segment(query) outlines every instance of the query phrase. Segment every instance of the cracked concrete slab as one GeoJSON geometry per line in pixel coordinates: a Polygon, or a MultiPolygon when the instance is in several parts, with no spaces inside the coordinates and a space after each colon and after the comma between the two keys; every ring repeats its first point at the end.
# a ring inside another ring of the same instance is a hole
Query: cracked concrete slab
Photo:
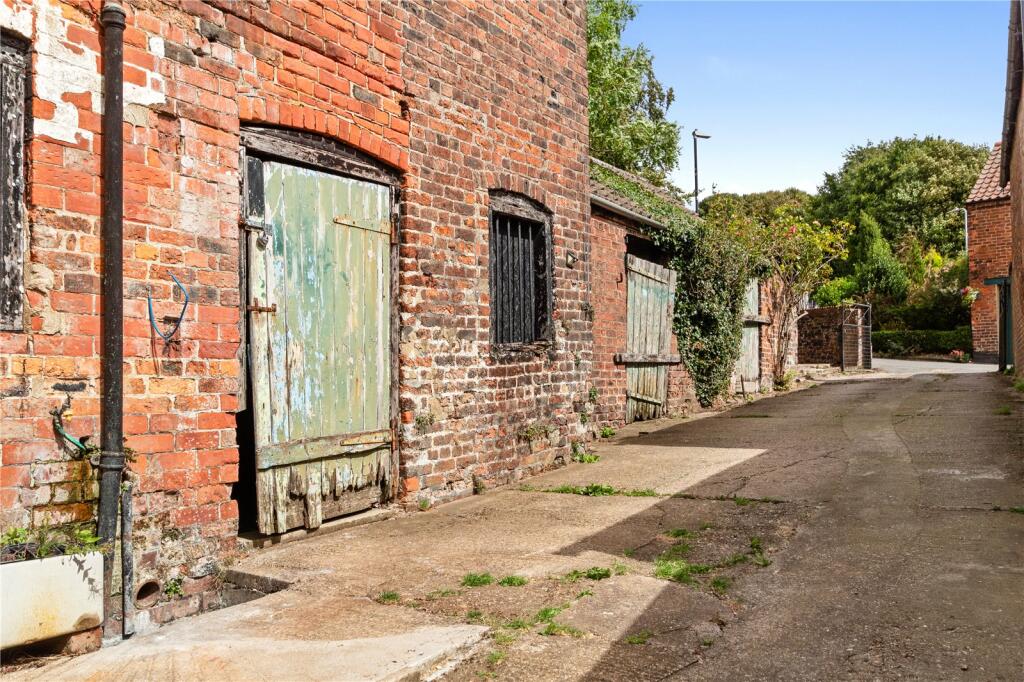
{"type": "MultiPolygon", "coordinates": [[[[434,509],[264,549],[242,561],[233,569],[287,582],[292,586],[254,602],[187,620],[101,653],[104,671],[121,670],[133,679],[202,678],[195,661],[207,660],[211,678],[350,679],[331,664],[357,651],[387,652],[375,675],[401,675],[403,661],[428,661],[416,675],[438,674],[457,682],[493,678],[507,680],[837,679],[1022,679],[1024,630],[1018,606],[1024,602],[1024,515],[1006,511],[1024,504],[1024,408],[1004,378],[993,374],[927,375],[826,384],[697,419],[631,427],[598,447],[600,463],[574,464],[527,481],[535,488],[598,483],[622,489],[653,488],[658,497],[588,496],[502,489],[434,509]],[[304,669],[283,669],[268,640],[303,659],[304,669]],[[700,568],[673,581],[657,577],[659,567],[682,565],[700,568]],[[448,669],[427,654],[444,647],[448,669]],[[393,604],[374,601],[384,591],[397,593],[393,604]],[[1000,405],[1011,405],[1011,415],[996,415],[1000,405]]],[[[88,656],[21,674],[36,680],[93,665],[88,656]]]]}

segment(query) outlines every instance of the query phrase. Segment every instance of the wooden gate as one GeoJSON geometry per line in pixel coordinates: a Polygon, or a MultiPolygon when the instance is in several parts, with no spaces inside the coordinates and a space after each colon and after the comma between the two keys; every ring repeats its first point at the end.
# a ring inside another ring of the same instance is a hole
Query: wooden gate
{"type": "Polygon", "coordinates": [[[760,331],[762,321],[759,316],[760,300],[760,291],[759,282],[755,279],[751,279],[747,286],[744,299],[744,325],[742,331],[740,355],[734,372],[735,388],[737,392],[755,391],[759,390],[761,377],[760,354],[761,350],[760,331]]]}
{"type": "Polygon", "coordinates": [[[249,204],[263,204],[264,229],[251,232],[248,244],[250,361],[255,428],[258,526],[261,533],[278,533],[297,527],[317,528],[324,519],[368,508],[379,503],[392,475],[390,308],[391,302],[390,246],[392,201],[389,186],[249,156],[246,160],[249,204]]]}
{"type": "Polygon", "coordinates": [[[668,381],[668,365],[679,363],[679,355],[670,355],[676,278],[676,271],[627,254],[627,352],[616,355],[616,361],[626,365],[627,385],[626,422],[657,418],[665,414],[667,405],[668,381]]]}

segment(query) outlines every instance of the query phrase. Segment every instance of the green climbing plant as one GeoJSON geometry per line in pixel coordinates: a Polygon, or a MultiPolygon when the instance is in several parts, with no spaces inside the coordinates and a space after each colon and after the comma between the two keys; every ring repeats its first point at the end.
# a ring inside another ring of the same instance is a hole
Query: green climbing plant
{"type": "Polygon", "coordinates": [[[684,363],[694,382],[696,395],[702,405],[709,405],[728,388],[733,369],[739,356],[743,319],[742,302],[747,282],[755,273],[757,259],[748,242],[724,227],[720,221],[699,219],[683,206],[687,195],[670,187],[657,188],[629,178],[604,165],[593,164],[590,172],[597,180],[630,199],[665,228],[649,230],[648,237],[671,257],[670,266],[678,272],[673,326],[684,363]]]}

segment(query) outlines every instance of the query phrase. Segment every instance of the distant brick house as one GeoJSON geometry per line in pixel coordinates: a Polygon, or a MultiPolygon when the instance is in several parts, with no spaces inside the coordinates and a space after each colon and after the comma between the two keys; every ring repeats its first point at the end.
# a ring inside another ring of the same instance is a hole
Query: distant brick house
{"type": "Polygon", "coordinates": [[[1001,315],[1000,310],[1000,289],[993,282],[1008,276],[1012,254],[1011,243],[1011,204],[1010,187],[1000,184],[1001,146],[996,143],[966,201],[968,242],[969,286],[980,293],[971,306],[971,321],[974,357],[978,362],[997,362],[999,355],[1001,315]]]}
{"type": "MultiPolygon", "coordinates": [[[[571,441],[580,438],[592,356],[586,231],[589,212],[585,11],[583,3],[494,1],[473,6],[422,1],[155,0],[126,4],[124,116],[124,431],[134,452],[137,584],[182,578],[182,598],[150,608],[151,620],[168,620],[215,602],[217,563],[236,549],[239,530],[281,533],[389,501],[440,501],[472,493],[477,486],[513,481],[569,458],[571,441]]],[[[0,0],[4,84],[4,205],[0,339],[0,510],[3,527],[91,519],[96,495],[91,463],[54,432],[54,412],[70,435],[95,437],[100,428],[101,129],[98,0],[0,0]]]]}
{"type": "Polygon", "coordinates": [[[1012,0],[1010,13],[1006,81],[1006,95],[1001,146],[1000,183],[1009,188],[1011,196],[1012,250],[1009,277],[1009,306],[1012,311],[1012,341],[1015,369],[1018,376],[1024,376],[1024,289],[1024,109],[1021,105],[1022,91],[1024,87],[1024,1],[1012,0]]]}

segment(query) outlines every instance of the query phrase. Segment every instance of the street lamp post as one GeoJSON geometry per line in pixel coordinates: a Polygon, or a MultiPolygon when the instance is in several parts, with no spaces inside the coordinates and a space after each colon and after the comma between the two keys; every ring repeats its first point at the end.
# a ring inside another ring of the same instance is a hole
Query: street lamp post
{"type": "Polygon", "coordinates": [[[710,139],[711,136],[696,129],[692,130],[693,144],[694,166],[694,180],[695,184],[694,201],[694,212],[697,213],[699,208],[699,191],[698,170],[697,139],[710,139]]]}

